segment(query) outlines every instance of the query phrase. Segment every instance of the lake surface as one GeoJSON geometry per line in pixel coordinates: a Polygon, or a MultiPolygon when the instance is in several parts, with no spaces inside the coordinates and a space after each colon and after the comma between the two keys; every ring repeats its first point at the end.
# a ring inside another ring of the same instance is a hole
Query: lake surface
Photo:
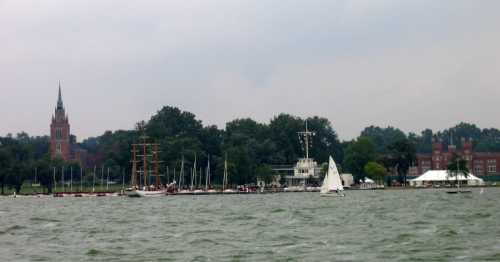
{"type": "Polygon", "coordinates": [[[258,195],[175,196],[144,198],[108,197],[100,198],[12,198],[0,197],[0,255],[2,261],[245,261],[434,261],[500,261],[500,189],[488,188],[482,192],[475,188],[473,194],[451,195],[441,190],[415,190],[347,191],[346,198],[320,198],[318,193],[289,193],[258,195]]]}

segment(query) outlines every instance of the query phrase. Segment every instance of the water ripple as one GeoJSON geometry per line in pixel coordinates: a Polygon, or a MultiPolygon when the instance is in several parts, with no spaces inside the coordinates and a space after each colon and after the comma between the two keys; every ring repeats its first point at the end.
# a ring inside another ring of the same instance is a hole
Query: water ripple
{"type": "Polygon", "coordinates": [[[410,261],[457,260],[500,261],[500,229],[498,225],[500,210],[500,190],[491,188],[481,195],[475,192],[468,197],[449,195],[442,190],[421,190],[349,191],[344,199],[325,199],[314,193],[254,195],[200,196],[171,196],[163,198],[130,199],[117,197],[101,198],[16,198],[0,198],[0,251],[3,261],[29,260],[34,261],[52,261],[57,260],[74,261],[138,261],[386,261],[391,260],[410,261]]]}

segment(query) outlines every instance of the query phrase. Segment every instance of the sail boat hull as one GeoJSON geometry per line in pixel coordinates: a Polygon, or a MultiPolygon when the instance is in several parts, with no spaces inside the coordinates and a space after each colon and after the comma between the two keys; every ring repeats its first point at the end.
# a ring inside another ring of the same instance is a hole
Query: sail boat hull
{"type": "Polygon", "coordinates": [[[323,197],[345,197],[345,194],[342,192],[328,192],[326,193],[320,193],[320,196],[323,197]]]}
{"type": "Polygon", "coordinates": [[[136,190],[131,190],[133,191],[128,191],[126,192],[127,196],[132,197],[146,197],[161,196],[166,194],[166,191],[162,190],[158,191],[154,191],[136,190]]]}

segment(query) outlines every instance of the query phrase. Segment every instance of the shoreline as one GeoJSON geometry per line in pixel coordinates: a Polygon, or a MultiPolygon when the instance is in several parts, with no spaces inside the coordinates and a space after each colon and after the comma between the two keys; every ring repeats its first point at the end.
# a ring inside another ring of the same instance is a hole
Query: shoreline
{"type": "MultiPolygon", "coordinates": [[[[28,194],[8,194],[0,195],[0,197],[9,197],[11,198],[20,197],[24,198],[29,197],[37,198],[42,197],[71,197],[75,198],[82,197],[99,197],[122,196],[126,197],[127,195],[120,192],[112,191],[107,192],[97,192],[93,193],[83,192],[57,192],[49,194],[50,193],[28,194]]],[[[198,196],[221,195],[245,195],[268,194],[293,193],[317,193],[320,191],[288,191],[280,190],[276,191],[272,190],[268,190],[263,192],[258,191],[252,192],[234,192],[230,193],[214,192],[209,193],[205,192],[196,193],[192,192],[184,193],[167,193],[160,196],[198,196]]],[[[418,190],[447,190],[456,189],[456,187],[386,187],[384,188],[367,189],[351,188],[345,190],[348,191],[381,191],[385,190],[392,191],[403,191],[407,190],[411,191],[418,190]]],[[[462,189],[500,188],[499,186],[484,185],[486,186],[463,186],[462,189]]]]}

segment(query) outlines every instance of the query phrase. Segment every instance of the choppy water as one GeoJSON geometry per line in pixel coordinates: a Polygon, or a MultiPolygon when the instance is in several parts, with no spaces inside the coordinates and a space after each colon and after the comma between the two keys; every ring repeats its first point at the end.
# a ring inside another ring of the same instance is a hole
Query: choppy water
{"type": "Polygon", "coordinates": [[[320,198],[318,193],[293,193],[258,195],[190,196],[176,196],[134,199],[117,197],[97,198],[0,198],[0,260],[5,261],[239,261],[427,261],[433,260],[456,261],[489,260],[500,261],[500,189],[487,188],[481,195],[478,188],[470,195],[449,195],[439,190],[424,190],[348,191],[346,198],[320,198]]]}

